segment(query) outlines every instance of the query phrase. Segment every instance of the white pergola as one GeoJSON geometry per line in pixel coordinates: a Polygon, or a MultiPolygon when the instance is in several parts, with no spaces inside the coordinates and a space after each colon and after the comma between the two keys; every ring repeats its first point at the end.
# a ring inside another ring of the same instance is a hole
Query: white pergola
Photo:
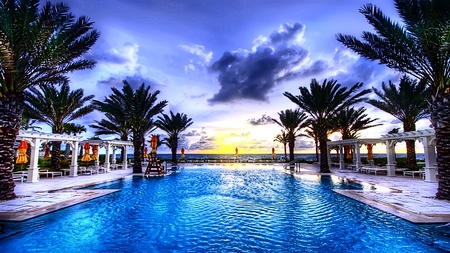
{"type": "Polygon", "coordinates": [[[31,183],[38,182],[39,175],[38,166],[39,148],[41,145],[50,141],[60,141],[70,145],[72,149],[72,158],[70,168],[70,176],[76,176],[78,167],[77,160],[77,155],[78,145],[82,138],[81,136],[75,136],[63,134],[44,133],[32,131],[23,131],[21,130],[16,138],[17,141],[25,140],[30,146],[31,150],[30,163],[28,170],[27,182],[31,183]]]}
{"type": "MultiPolygon", "coordinates": [[[[133,147],[133,143],[129,141],[111,140],[86,140],[82,142],[83,144],[87,142],[91,145],[95,146],[99,146],[99,148],[104,148],[106,149],[104,167],[105,167],[107,172],[111,170],[110,169],[111,164],[116,164],[116,150],[119,148],[124,148],[124,156],[122,159],[122,164],[123,168],[127,168],[127,147],[133,147]],[[112,159],[109,158],[111,148],[112,150],[112,159]]],[[[99,158],[98,156],[95,160],[95,166],[99,166],[99,158]]]]}
{"type": "MultiPolygon", "coordinates": [[[[109,160],[110,149],[113,148],[112,164],[116,164],[116,149],[122,147],[125,149],[125,156],[121,164],[123,168],[127,168],[127,147],[133,146],[133,143],[128,141],[110,140],[82,140],[84,137],[64,134],[43,133],[32,131],[23,131],[21,130],[16,138],[17,141],[25,140],[31,148],[30,165],[28,169],[27,182],[32,183],[39,181],[39,170],[38,166],[39,148],[42,144],[52,141],[60,141],[70,145],[72,150],[72,154],[69,177],[74,177],[78,176],[78,165],[77,161],[78,155],[78,147],[84,143],[88,142],[92,145],[106,148],[105,165],[106,171],[110,171],[111,164],[109,160]]],[[[97,156],[95,163],[96,166],[99,166],[98,158],[97,156]]]]}
{"type": "Polygon", "coordinates": [[[380,139],[351,139],[327,142],[328,160],[329,165],[331,166],[331,162],[330,151],[337,148],[339,160],[339,169],[345,169],[344,158],[344,146],[350,145],[355,152],[353,160],[357,170],[361,167],[360,152],[360,148],[364,145],[381,143],[386,145],[387,161],[387,176],[395,176],[395,145],[400,142],[408,140],[418,140],[424,145],[425,165],[425,182],[437,182],[436,175],[437,166],[436,168],[435,135],[435,131],[432,129],[427,129],[421,130],[407,132],[382,135],[380,139]]]}
{"type": "Polygon", "coordinates": [[[418,140],[422,143],[424,147],[425,163],[425,182],[437,182],[436,177],[436,169],[437,171],[435,145],[436,147],[435,138],[435,131],[432,129],[426,129],[424,130],[420,130],[407,132],[382,135],[381,140],[385,141],[387,153],[387,165],[388,176],[395,176],[395,147],[396,143],[408,140],[418,140]]]}
{"type": "Polygon", "coordinates": [[[336,149],[338,154],[339,162],[339,169],[345,169],[344,156],[344,150],[345,146],[351,146],[351,149],[354,150],[354,155],[352,158],[358,172],[362,164],[361,163],[361,154],[360,150],[362,146],[369,144],[375,145],[378,143],[384,143],[382,140],[373,138],[368,138],[364,139],[350,139],[335,141],[327,141],[328,159],[328,163],[331,167],[331,158],[330,154],[332,149],[336,149]]]}

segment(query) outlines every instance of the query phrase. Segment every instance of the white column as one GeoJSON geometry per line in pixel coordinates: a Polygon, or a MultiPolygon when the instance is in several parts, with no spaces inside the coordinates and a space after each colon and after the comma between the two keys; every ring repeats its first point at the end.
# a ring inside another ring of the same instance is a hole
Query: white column
{"type": "Polygon", "coordinates": [[[109,172],[110,170],[109,154],[111,146],[109,142],[106,144],[105,161],[104,165],[105,169],[105,172],[109,172]]]}
{"type": "Polygon", "coordinates": [[[436,169],[437,169],[436,165],[436,161],[435,144],[434,146],[430,137],[422,137],[422,143],[424,147],[425,163],[425,181],[428,182],[437,182],[436,175],[436,169]]]}
{"type": "Polygon", "coordinates": [[[31,148],[30,165],[28,169],[27,181],[25,182],[30,183],[34,183],[39,181],[38,179],[39,173],[38,168],[39,148],[39,147],[41,143],[40,139],[34,138],[32,140],[31,148]]]}
{"type": "Polygon", "coordinates": [[[345,169],[344,151],[344,146],[341,144],[340,143],[338,148],[339,164],[339,168],[342,169],[340,170],[345,169]]]}
{"type": "Polygon", "coordinates": [[[362,164],[361,165],[360,152],[360,147],[359,143],[355,143],[354,148],[355,146],[355,150],[354,159],[356,167],[356,171],[360,171],[361,166],[362,164]]]}
{"type": "Polygon", "coordinates": [[[77,173],[78,167],[77,163],[78,159],[78,141],[74,141],[73,143],[72,152],[72,157],[71,161],[70,170],[69,176],[72,177],[77,177],[77,173]]]}
{"type": "Polygon", "coordinates": [[[387,168],[387,176],[395,176],[395,144],[396,144],[395,142],[391,140],[387,140],[386,143],[387,162],[386,166],[387,168]]]}
{"type": "Polygon", "coordinates": [[[112,164],[116,164],[116,153],[117,147],[115,146],[113,147],[112,162],[111,160],[112,164]]]}
{"type": "Polygon", "coordinates": [[[127,147],[125,144],[124,149],[124,157],[122,158],[123,168],[123,169],[127,169],[127,147]]]}

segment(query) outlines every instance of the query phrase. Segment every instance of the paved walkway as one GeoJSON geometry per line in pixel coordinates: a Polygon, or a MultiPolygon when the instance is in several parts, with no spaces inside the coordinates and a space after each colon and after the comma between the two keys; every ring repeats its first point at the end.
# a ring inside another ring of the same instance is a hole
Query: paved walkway
{"type": "MultiPolygon", "coordinates": [[[[382,175],[371,175],[358,173],[351,171],[341,171],[337,169],[332,169],[332,175],[340,177],[344,180],[351,180],[365,185],[369,185],[368,190],[335,190],[335,192],[364,203],[415,223],[450,223],[450,202],[437,200],[434,197],[437,190],[437,183],[428,183],[419,178],[403,177],[404,176],[390,177],[382,175]]],[[[16,183],[15,193],[20,197],[13,200],[0,202],[0,221],[20,221],[28,219],[69,206],[114,192],[114,190],[76,190],[78,188],[115,180],[132,175],[132,169],[116,170],[98,175],[71,177],[66,176],[52,179],[42,178],[38,183],[16,183]]],[[[319,170],[318,165],[314,164],[301,164],[301,170],[294,175],[299,177],[317,175],[319,170]]]]}

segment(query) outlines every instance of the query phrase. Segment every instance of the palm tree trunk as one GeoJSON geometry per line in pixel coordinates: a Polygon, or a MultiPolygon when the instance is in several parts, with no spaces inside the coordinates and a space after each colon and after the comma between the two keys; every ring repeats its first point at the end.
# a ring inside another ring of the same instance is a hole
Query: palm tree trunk
{"type": "Polygon", "coordinates": [[[290,137],[289,140],[288,144],[289,146],[289,160],[290,162],[295,160],[294,147],[295,149],[295,137],[290,137]]]}
{"type": "Polygon", "coordinates": [[[60,170],[60,162],[61,158],[60,154],[61,146],[61,142],[59,141],[53,141],[52,144],[52,148],[51,163],[52,169],[56,170],[60,170]]]}
{"type": "Polygon", "coordinates": [[[172,162],[176,164],[177,163],[176,150],[177,152],[178,141],[176,137],[172,144],[171,149],[172,158],[172,162]]]}
{"type": "Polygon", "coordinates": [[[139,133],[134,133],[133,136],[134,156],[133,173],[142,173],[142,164],[143,148],[145,139],[143,134],[139,133]]]}
{"type": "Polygon", "coordinates": [[[70,151],[70,144],[66,144],[65,149],[64,158],[65,160],[69,159],[70,151]]]}
{"type": "Polygon", "coordinates": [[[287,158],[287,146],[285,142],[284,147],[284,159],[286,162],[287,158]]]}
{"type": "Polygon", "coordinates": [[[415,148],[415,141],[413,140],[407,140],[404,142],[406,142],[407,160],[407,165],[408,169],[415,169],[417,168],[417,164],[415,148]]]}
{"type": "Polygon", "coordinates": [[[319,129],[318,132],[319,138],[320,158],[320,172],[323,173],[329,173],[331,172],[329,168],[328,161],[327,141],[327,138],[326,129],[319,129]]]}
{"type": "MultiPolygon", "coordinates": [[[[416,155],[415,150],[415,140],[406,140],[407,161],[407,165],[408,169],[416,169],[417,167],[416,155]]],[[[403,124],[403,128],[405,132],[414,131],[416,130],[415,123],[414,121],[410,122],[406,121],[403,124]]]]}
{"type": "Polygon", "coordinates": [[[432,102],[431,107],[431,114],[433,125],[435,130],[436,142],[437,157],[438,175],[438,187],[436,197],[439,199],[450,200],[450,129],[450,94],[448,93],[435,98],[432,102]]]}
{"type": "Polygon", "coordinates": [[[13,180],[14,158],[14,143],[20,128],[21,119],[24,107],[23,100],[23,93],[5,93],[0,98],[0,200],[6,200],[16,198],[14,191],[15,184],[13,180]]]}

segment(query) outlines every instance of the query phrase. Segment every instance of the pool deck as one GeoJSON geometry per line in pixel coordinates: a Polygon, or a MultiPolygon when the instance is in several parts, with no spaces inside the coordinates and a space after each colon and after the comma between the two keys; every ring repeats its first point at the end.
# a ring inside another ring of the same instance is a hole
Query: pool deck
{"type": "MultiPolygon", "coordinates": [[[[450,222],[450,202],[438,200],[434,198],[437,188],[437,183],[428,183],[419,178],[406,177],[402,176],[390,177],[383,175],[362,174],[351,171],[340,170],[331,168],[332,175],[358,182],[365,185],[373,186],[376,190],[334,190],[339,194],[356,200],[414,223],[429,223],[433,224],[450,222]]],[[[117,190],[79,190],[79,188],[115,180],[133,175],[131,168],[124,170],[115,170],[107,173],[74,177],[63,176],[52,179],[43,177],[38,183],[24,183],[16,182],[15,192],[18,198],[0,202],[0,221],[22,221],[32,218],[70,206],[115,192],[117,190]]],[[[315,164],[301,164],[300,172],[292,173],[298,177],[308,177],[319,175],[319,166],[315,164]]],[[[247,164],[244,166],[249,167],[257,164],[247,164]]],[[[267,166],[277,166],[281,167],[281,165],[263,165],[267,166]]]]}

